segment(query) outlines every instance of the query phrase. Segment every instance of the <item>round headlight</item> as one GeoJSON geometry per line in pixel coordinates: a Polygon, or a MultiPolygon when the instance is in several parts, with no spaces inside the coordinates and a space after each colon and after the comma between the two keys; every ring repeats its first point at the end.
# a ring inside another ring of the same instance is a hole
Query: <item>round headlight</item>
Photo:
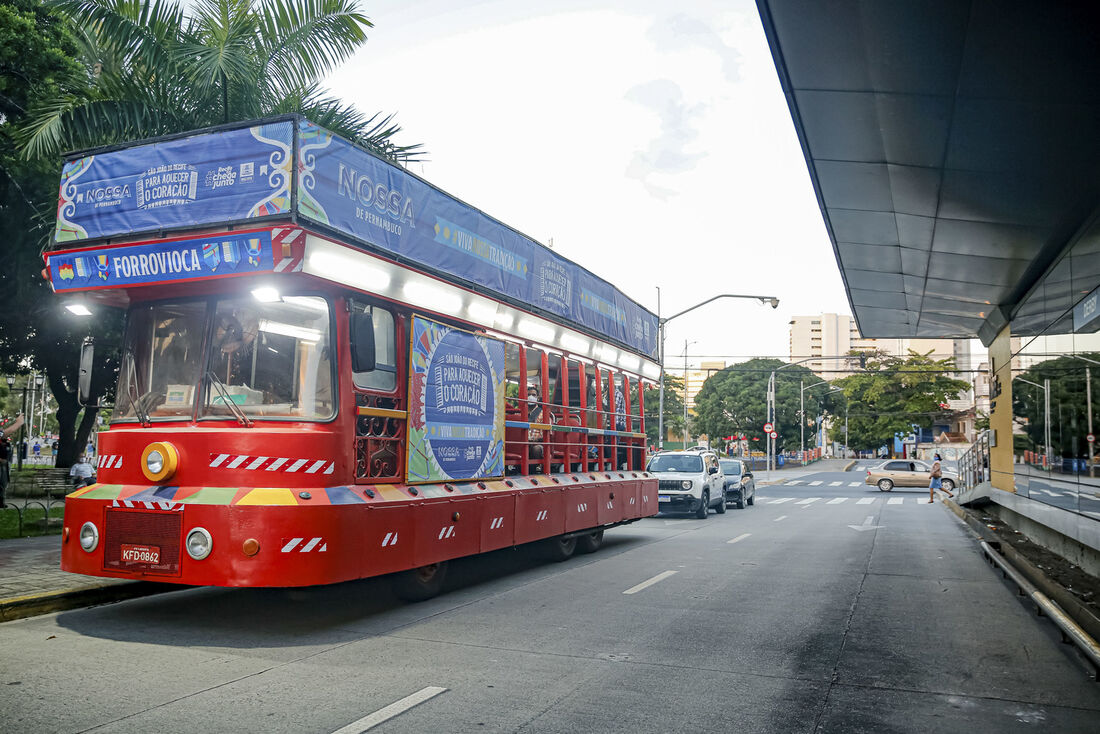
{"type": "Polygon", "coordinates": [[[157,483],[163,483],[170,479],[176,472],[179,459],[178,452],[171,443],[164,441],[157,441],[146,446],[142,453],[141,469],[148,480],[157,483]]]}
{"type": "Polygon", "coordinates": [[[203,528],[197,527],[190,531],[186,538],[186,549],[189,556],[196,560],[203,560],[209,555],[212,549],[212,538],[209,532],[203,528]]]}
{"type": "Polygon", "coordinates": [[[88,552],[94,551],[98,544],[99,538],[98,528],[91,522],[85,522],[80,529],[79,538],[80,544],[83,549],[88,552]]]}
{"type": "Polygon", "coordinates": [[[692,487],[692,481],[688,480],[685,480],[681,482],[681,487],[685,490],[690,490],[692,487]]]}

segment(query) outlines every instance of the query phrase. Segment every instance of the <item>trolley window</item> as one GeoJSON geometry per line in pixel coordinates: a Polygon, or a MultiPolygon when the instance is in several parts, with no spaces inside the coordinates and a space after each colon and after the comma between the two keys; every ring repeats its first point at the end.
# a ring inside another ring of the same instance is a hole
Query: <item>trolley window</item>
{"type": "Polygon", "coordinates": [[[235,412],[226,401],[231,401],[245,416],[323,420],[333,417],[335,409],[330,343],[330,315],[328,303],[321,297],[287,296],[275,302],[260,302],[252,298],[227,299],[216,302],[203,412],[205,417],[233,417],[235,412]]]}
{"type": "Polygon", "coordinates": [[[198,383],[202,364],[201,354],[208,304],[204,300],[179,303],[163,303],[135,307],[131,310],[124,340],[114,420],[190,418],[193,412],[195,387],[198,383]]]}

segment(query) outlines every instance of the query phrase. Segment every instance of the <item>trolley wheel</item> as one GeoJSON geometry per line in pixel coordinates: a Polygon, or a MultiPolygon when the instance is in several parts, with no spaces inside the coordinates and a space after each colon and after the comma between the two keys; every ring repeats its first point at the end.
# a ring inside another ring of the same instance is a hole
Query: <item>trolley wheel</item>
{"type": "Polygon", "coordinates": [[[592,553],[596,551],[601,547],[603,542],[604,530],[600,529],[584,535],[576,537],[577,543],[576,550],[580,553],[592,553]]]}
{"type": "Polygon", "coordinates": [[[566,560],[573,556],[578,544],[576,536],[565,538],[559,536],[543,540],[543,551],[548,559],[557,562],[561,562],[566,560]]]}
{"type": "Polygon", "coordinates": [[[435,596],[441,591],[447,570],[447,562],[443,561],[399,573],[393,577],[392,586],[396,596],[405,601],[415,602],[426,600],[435,596]]]}

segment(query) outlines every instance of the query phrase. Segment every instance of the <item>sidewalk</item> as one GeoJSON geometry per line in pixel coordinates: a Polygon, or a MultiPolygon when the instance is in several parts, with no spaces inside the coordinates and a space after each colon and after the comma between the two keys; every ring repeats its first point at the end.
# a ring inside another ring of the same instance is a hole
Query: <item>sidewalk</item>
{"type": "Polygon", "coordinates": [[[68,573],[60,569],[62,536],[58,535],[0,540],[0,622],[92,604],[154,593],[175,588],[185,588],[145,582],[88,577],[68,573]]]}

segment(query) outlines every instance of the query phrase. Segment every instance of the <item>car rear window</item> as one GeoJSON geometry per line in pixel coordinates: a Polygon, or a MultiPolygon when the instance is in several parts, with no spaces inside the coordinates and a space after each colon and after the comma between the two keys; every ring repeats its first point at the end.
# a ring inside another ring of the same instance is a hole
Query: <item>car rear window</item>
{"type": "Polygon", "coordinates": [[[653,472],[701,472],[703,467],[702,458],[696,455],[659,455],[652,458],[646,470],[653,472]]]}
{"type": "Polygon", "coordinates": [[[724,460],[719,462],[724,474],[737,475],[741,473],[742,469],[741,462],[734,460],[724,460]]]}

